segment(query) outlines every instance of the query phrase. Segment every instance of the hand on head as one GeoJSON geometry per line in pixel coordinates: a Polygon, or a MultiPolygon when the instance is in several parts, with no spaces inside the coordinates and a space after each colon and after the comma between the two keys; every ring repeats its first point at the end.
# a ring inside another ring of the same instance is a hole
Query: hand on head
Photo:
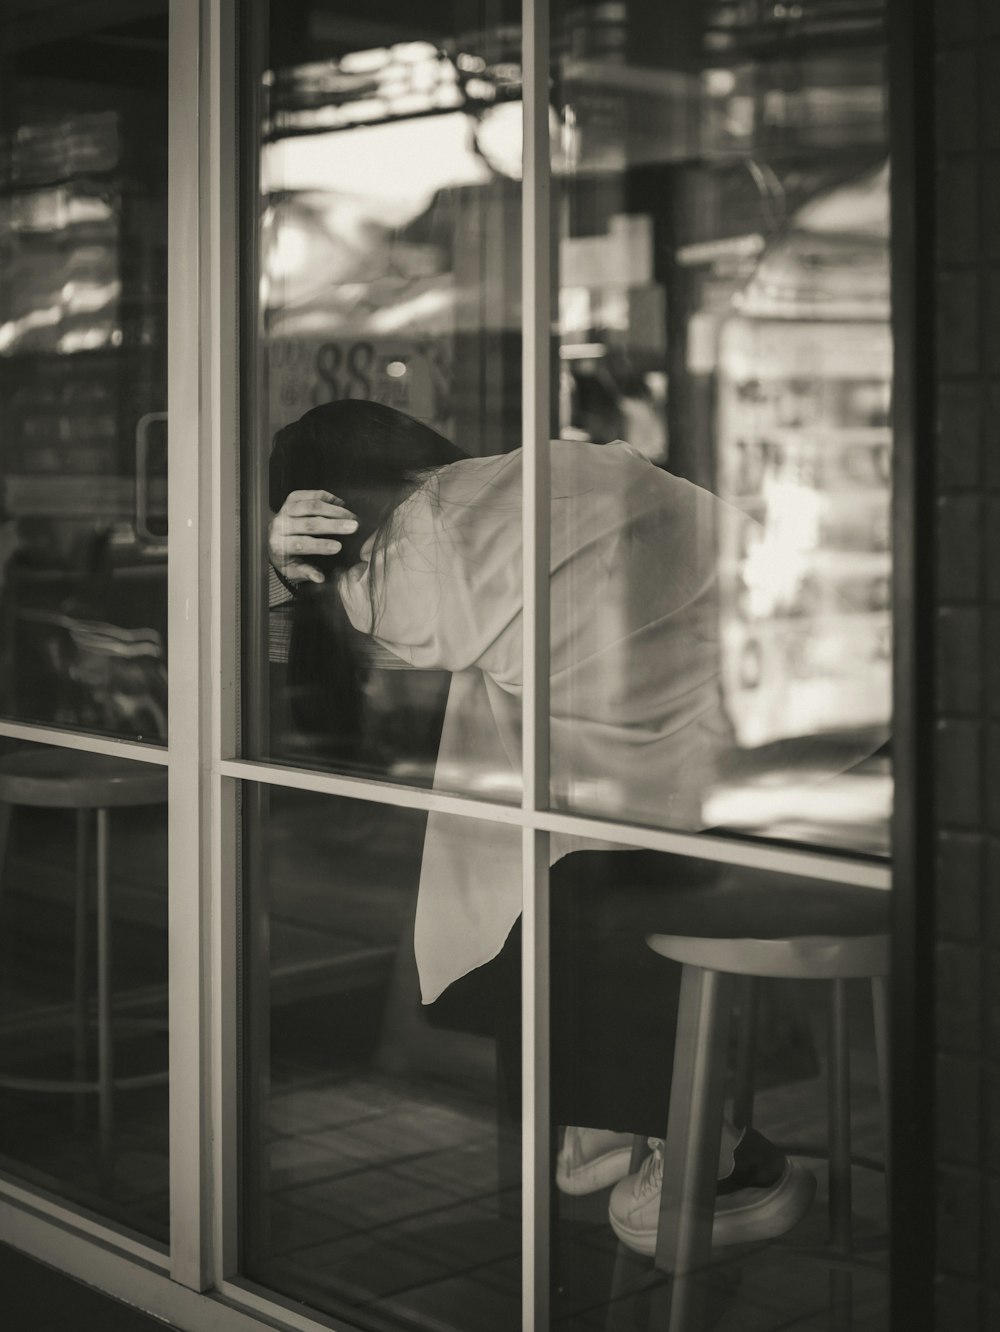
{"type": "Polygon", "coordinates": [[[325,573],[310,561],[311,557],[336,555],[343,543],[337,537],[354,533],[358,526],[356,517],[336,496],[325,490],[300,489],[291,491],[269,523],[268,532],[268,551],[271,564],[290,583],[307,581],[319,584],[325,581],[325,573]]]}

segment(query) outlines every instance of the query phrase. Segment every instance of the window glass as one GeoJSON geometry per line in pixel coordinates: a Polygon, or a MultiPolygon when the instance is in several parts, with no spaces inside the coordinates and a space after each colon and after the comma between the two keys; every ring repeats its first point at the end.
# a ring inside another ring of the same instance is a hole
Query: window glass
{"type": "MultiPolygon", "coordinates": [[[[553,14],[551,155],[558,282],[558,439],[552,442],[552,805],[630,823],[885,853],[890,799],[889,526],[890,388],[888,185],[881,5],[810,4],[626,3],[558,6],[553,14]]],[[[710,1326],[734,1332],[804,1326],[886,1327],[884,1125],[887,892],[554,837],[550,966],[552,1115],[558,1130],[552,1236],[554,1322],[602,1311],[608,1326],[710,1326]]]]}
{"type": "Polygon", "coordinates": [[[500,959],[443,987],[452,974],[440,922],[439,884],[420,868],[422,842],[440,860],[455,844],[505,862],[518,900],[519,830],[413,811],[280,789],[245,787],[243,796],[246,854],[243,1170],[244,1273],[255,1280],[359,1327],[512,1328],[520,1319],[519,955],[514,938],[500,959]]]}
{"type": "Polygon", "coordinates": [[[519,655],[520,485],[502,459],[520,446],[520,50],[519,7],[498,2],[424,10],[416,27],[408,4],[383,5],[377,17],[309,3],[255,8],[257,31],[247,82],[251,228],[247,290],[257,294],[257,348],[246,376],[258,437],[245,441],[245,650],[245,753],[504,799],[518,798],[518,757],[504,747],[519,726],[518,682],[504,678],[504,734],[489,745],[466,720],[489,706],[485,697],[469,699],[471,674],[455,685],[451,676],[474,664],[490,643],[507,668],[519,655]]]}
{"type": "MultiPolygon", "coordinates": [[[[682,0],[665,8],[630,0],[553,9],[551,102],[554,268],[551,641],[551,805],[626,823],[885,852],[891,783],[889,763],[887,154],[880,7],[810,3],[773,9],[682,0]]],[[[243,754],[517,802],[521,752],[520,66],[519,14],[488,5],[458,25],[454,11],[353,16],[309,4],[247,7],[247,307],[243,473],[243,754]]],[[[516,1146],[520,828],[246,784],[244,788],[243,1269],[254,1280],[350,1322],[508,1329],[519,1321],[510,1146],[516,1146]],[[476,1119],[494,1165],[467,1164],[465,1128],[476,1119]],[[475,1049],[498,1061],[501,1078],[480,1080],[475,1049]]],[[[637,852],[560,835],[552,836],[553,1309],[565,1325],[606,1324],[610,1304],[641,1326],[658,1290],[647,1223],[638,1242],[611,1204],[614,1187],[632,1175],[653,1183],[670,1094],[680,975],[645,942],[649,933],[705,931],[713,974],[726,941],[833,935],[850,966],[832,982],[811,953],[790,976],[765,966],[757,993],[727,981],[745,1063],[757,1069],[752,1162],[721,1127],[720,1176],[766,1224],[727,1232],[741,1263],[751,1242],[791,1239],[752,1255],[750,1285],[724,1253],[707,1284],[733,1332],[864,1311],[885,1322],[884,1267],[848,1270],[851,1242],[879,1254],[885,1227],[878,1133],[887,895],[637,852]],[[829,1174],[811,1137],[842,1090],[845,1047],[860,1078],[856,1145],[866,1153],[850,1243],[835,1220],[837,1253],[788,1262],[795,1240],[822,1248],[828,1201],[849,1197],[850,1162],[829,1174]],[[825,1043],[830,996],[838,1045],[825,1043]]],[[[697,1023],[689,1016],[677,1057],[693,1056],[697,1023]]],[[[740,1130],[748,1126],[745,1095],[725,1112],[740,1130]]],[[[728,1033],[718,1027],[714,1052],[724,1080],[728,1033]]]]}
{"type": "Polygon", "coordinates": [[[72,749],[1,741],[0,746],[0,913],[0,1136],[3,1170],[164,1243],[169,1234],[167,972],[167,768],[72,749]]]}
{"type": "Polygon", "coordinates": [[[881,6],[823,3],[767,7],[683,0],[666,5],[629,2],[558,7],[553,20],[553,198],[558,243],[559,436],[553,463],[553,541],[562,584],[553,586],[553,804],[652,825],[723,830],[884,853],[890,804],[889,413],[892,373],[889,316],[888,172],[881,6]]]}
{"type": "Polygon", "coordinates": [[[0,455],[0,713],[9,718],[163,743],[166,737],[166,268],[167,24],[166,5],[116,5],[117,18],[96,24],[93,5],[46,6],[44,15],[27,6],[4,21],[0,129],[0,455]]]}

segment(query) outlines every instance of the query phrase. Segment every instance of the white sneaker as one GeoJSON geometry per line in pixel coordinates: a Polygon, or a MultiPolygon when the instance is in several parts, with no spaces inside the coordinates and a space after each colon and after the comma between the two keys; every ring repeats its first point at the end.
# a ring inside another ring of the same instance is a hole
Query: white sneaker
{"type": "MultiPolygon", "coordinates": [[[[784,1234],[806,1213],[817,1191],[815,1177],[799,1163],[794,1162],[755,1130],[749,1128],[736,1147],[734,1170],[717,1184],[712,1240],[714,1246],[762,1241],[784,1234]]],[[[609,1198],[609,1221],[617,1237],[629,1248],[648,1257],[655,1254],[663,1171],[662,1139],[648,1139],[652,1151],[638,1172],[618,1181],[609,1198]]]]}
{"type": "Polygon", "coordinates": [[[583,1195],[611,1186],[628,1175],[633,1139],[632,1135],[603,1130],[569,1126],[565,1129],[562,1147],[558,1154],[556,1168],[556,1183],[561,1192],[573,1195],[583,1195]]]}

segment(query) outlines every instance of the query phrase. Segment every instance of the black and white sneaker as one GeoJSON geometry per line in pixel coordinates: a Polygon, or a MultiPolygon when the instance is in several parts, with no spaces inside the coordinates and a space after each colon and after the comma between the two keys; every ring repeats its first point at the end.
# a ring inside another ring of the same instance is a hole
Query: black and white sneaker
{"type": "MultiPolygon", "coordinates": [[[[805,1214],[815,1197],[816,1178],[799,1163],[791,1160],[753,1128],[744,1131],[735,1149],[733,1172],[717,1182],[713,1238],[713,1246],[762,1241],[783,1235],[805,1214]]],[[[663,1170],[662,1140],[650,1138],[651,1151],[639,1171],[619,1181],[609,1197],[609,1220],[616,1235],[628,1248],[649,1257],[655,1253],[663,1170]]]]}

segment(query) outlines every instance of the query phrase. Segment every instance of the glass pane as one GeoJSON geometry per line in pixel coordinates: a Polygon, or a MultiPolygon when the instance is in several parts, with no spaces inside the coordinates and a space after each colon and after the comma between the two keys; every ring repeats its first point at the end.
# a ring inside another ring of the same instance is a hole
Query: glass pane
{"type": "Polygon", "coordinates": [[[162,742],[166,736],[165,371],[167,4],[136,3],[113,6],[114,17],[96,18],[91,4],[25,7],[3,21],[0,128],[0,582],[3,649],[0,658],[0,714],[10,718],[162,742]]]}
{"type": "MultiPolygon", "coordinates": [[[[558,263],[559,438],[553,443],[552,796],[555,806],[653,826],[723,831],[884,852],[889,804],[888,522],[889,392],[887,171],[881,5],[758,6],[630,0],[619,5],[561,6],[553,18],[553,190],[558,263]]],[[[880,1089],[889,898],[886,893],[556,839],[552,884],[552,1114],[561,1136],[556,1171],[553,1309],[567,1325],[600,1309],[609,1326],[667,1326],[667,1299],[687,1305],[680,1322],[740,1332],[818,1325],[886,1328],[885,1200],[880,1089]],[[668,1285],[675,1222],[692,1240],[693,1276],[668,1285]],[[700,1167],[703,1187],[693,1199],[679,1192],[700,1167]]]]}
{"type": "Polygon", "coordinates": [[[872,852],[886,851],[890,802],[889,413],[892,373],[889,315],[888,175],[882,3],[757,6],[691,0],[628,0],[620,5],[560,5],[554,22],[552,163],[559,262],[559,441],[554,450],[553,540],[562,583],[553,589],[553,799],[557,806],[659,826],[719,829],[872,852]]]}
{"type": "Polygon", "coordinates": [[[247,45],[248,177],[258,176],[246,207],[256,223],[245,291],[257,301],[258,351],[247,372],[257,433],[244,444],[245,754],[516,800],[520,769],[507,744],[519,726],[518,683],[505,679],[502,727],[490,739],[467,722],[489,705],[482,673],[465,670],[488,643],[497,663],[519,661],[520,454],[508,469],[504,458],[520,445],[520,37],[518,4],[500,0],[424,15],[417,35],[410,4],[392,0],[373,18],[347,17],[321,3],[300,5],[293,26],[283,5],[252,6],[257,32],[247,45]],[[473,598],[454,591],[473,567],[478,581],[473,598]],[[343,510],[355,515],[358,525],[345,531],[343,510]]]}
{"type": "Polygon", "coordinates": [[[245,945],[242,1217],[245,1275],[361,1328],[509,1329],[520,1324],[519,953],[516,933],[498,960],[456,979],[450,951],[457,926],[454,900],[448,913],[434,867],[450,854],[488,855],[507,866],[507,924],[520,909],[519,830],[299,792],[244,786],[245,945]]]}
{"type": "Polygon", "coordinates": [[[701,1245],[688,1226],[690,1278],[674,1285],[674,1299],[686,1301],[688,1327],[747,1332],[843,1327],[885,1332],[888,1322],[886,1178],[878,1043],[884,1053],[889,894],[596,844],[560,859],[551,873],[552,1110],[559,1131],[553,1214],[553,1326],[666,1328],[671,1287],[663,1272],[678,1269],[678,1254],[670,1248],[670,1218],[712,1213],[701,1245]],[[707,1141],[700,1192],[681,1195],[696,1179],[698,1140],[707,1141]]]}
{"type": "Polygon", "coordinates": [[[2,1169],[165,1243],[168,1239],[167,948],[167,768],[68,749],[0,741],[0,1136],[2,1169]]]}

